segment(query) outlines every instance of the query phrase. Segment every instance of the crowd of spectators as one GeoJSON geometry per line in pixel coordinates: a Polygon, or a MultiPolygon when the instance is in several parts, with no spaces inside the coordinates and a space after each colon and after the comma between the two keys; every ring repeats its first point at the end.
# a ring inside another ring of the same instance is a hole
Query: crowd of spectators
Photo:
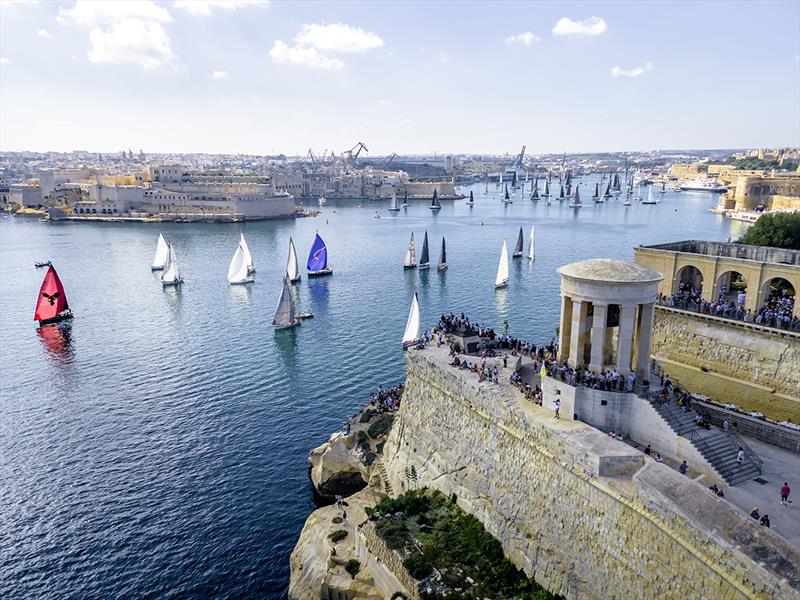
{"type": "Polygon", "coordinates": [[[679,284],[678,291],[668,296],[661,294],[658,299],[659,304],[719,317],[733,319],[765,326],[800,332],[800,318],[792,316],[796,297],[785,289],[772,290],[761,308],[755,313],[750,309],[745,309],[746,293],[740,290],[736,295],[736,300],[729,298],[728,289],[723,286],[716,301],[710,302],[702,298],[700,289],[692,287],[690,283],[684,282],[679,284]]]}
{"type": "Polygon", "coordinates": [[[394,412],[399,409],[404,388],[404,384],[400,383],[392,387],[385,388],[381,385],[378,390],[372,393],[370,397],[370,404],[380,413],[387,412],[394,412]]]}

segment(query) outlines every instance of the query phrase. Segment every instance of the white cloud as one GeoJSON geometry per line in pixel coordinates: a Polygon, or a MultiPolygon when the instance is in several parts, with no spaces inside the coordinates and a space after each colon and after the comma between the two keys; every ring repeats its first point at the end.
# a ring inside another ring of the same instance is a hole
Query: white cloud
{"type": "Polygon", "coordinates": [[[228,77],[228,75],[227,71],[223,70],[219,70],[217,71],[213,71],[212,74],[212,78],[215,79],[224,79],[228,77]]]}
{"type": "Polygon", "coordinates": [[[530,31],[526,31],[526,32],[509,36],[505,40],[505,44],[514,44],[531,45],[532,43],[541,41],[541,38],[537,36],[530,31]]]}
{"type": "Polygon", "coordinates": [[[127,20],[155,21],[161,23],[166,23],[172,21],[172,17],[166,9],[149,0],[118,0],[110,2],[101,0],[77,0],[74,7],[66,9],[60,6],[57,20],[62,23],[89,26],[106,25],[127,20]]]}
{"type": "Polygon", "coordinates": [[[611,67],[611,76],[616,78],[619,77],[637,77],[645,73],[654,69],[654,66],[652,62],[648,61],[645,65],[628,69],[624,69],[618,66],[611,67]]]}
{"type": "Polygon", "coordinates": [[[339,59],[326,57],[318,52],[316,48],[296,46],[290,47],[281,40],[276,40],[272,49],[270,50],[269,55],[273,62],[280,64],[298,65],[331,70],[335,70],[342,69],[346,64],[339,59]]]}
{"type": "Polygon", "coordinates": [[[45,29],[39,29],[37,32],[37,36],[40,38],[46,39],[50,39],[52,37],[49,32],[45,29]]]}
{"type": "Polygon", "coordinates": [[[294,37],[299,46],[311,46],[323,50],[346,53],[358,53],[383,46],[383,39],[373,32],[368,32],[361,28],[341,23],[333,23],[331,24],[304,24],[302,30],[294,37]]]}
{"type": "Polygon", "coordinates": [[[553,35],[566,36],[596,36],[605,32],[607,28],[606,21],[602,18],[593,16],[583,20],[573,20],[567,17],[562,17],[555,25],[552,31],[553,35]]]}
{"type": "Polygon", "coordinates": [[[440,52],[438,58],[438,59],[440,63],[444,63],[448,62],[448,56],[446,53],[442,52],[440,52]]]}
{"type": "Polygon", "coordinates": [[[175,57],[170,46],[170,40],[160,23],[148,23],[137,20],[127,20],[113,24],[107,28],[94,27],[89,36],[92,46],[87,55],[91,63],[136,64],[146,69],[150,69],[172,64],[175,57]]]}
{"type": "Polygon", "coordinates": [[[393,101],[386,99],[382,99],[378,101],[379,104],[384,105],[392,105],[393,103],[393,101]]]}
{"type": "Polygon", "coordinates": [[[172,22],[172,17],[166,9],[149,0],[120,0],[112,2],[106,2],[94,0],[78,0],[72,8],[60,8],[58,19],[62,24],[93,27],[88,36],[92,46],[87,53],[88,59],[94,63],[125,64],[136,64],[146,69],[150,69],[174,64],[175,56],[171,47],[171,41],[161,24],[172,22]]]}
{"type": "Polygon", "coordinates": [[[11,62],[11,60],[7,57],[0,57],[0,64],[5,65],[10,64],[11,62]]]}
{"type": "Polygon", "coordinates": [[[211,16],[215,9],[231,11],[240,8],[254,6],[266,6],[269,0],[175,0],[174,4],[175,8],[185,10],[190,14],[194,16],[211,16]]]}

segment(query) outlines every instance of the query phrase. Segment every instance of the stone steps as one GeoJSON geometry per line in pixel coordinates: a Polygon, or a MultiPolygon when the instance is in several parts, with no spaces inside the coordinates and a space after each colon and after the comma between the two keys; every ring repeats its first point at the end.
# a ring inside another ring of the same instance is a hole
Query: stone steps
{"type": "Polygon", "coordinates": [[[389,496],[393,496],[393,489],[389,481],[388,474],[386,470],[385,464],[382,459],[376,460],[373,466],[373,477],[377,476],[382,488],[389,496]]]}

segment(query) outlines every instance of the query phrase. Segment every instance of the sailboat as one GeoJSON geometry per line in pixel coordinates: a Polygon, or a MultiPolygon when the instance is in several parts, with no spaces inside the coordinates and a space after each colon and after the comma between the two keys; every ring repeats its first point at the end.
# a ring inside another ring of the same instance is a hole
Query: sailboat
{"type": "Polygon", "coordinates": [[[623,206],[631,206],[631,198],[629,193],[626,193],[626,196],[624,201],[623,202],[623,206]]]}
{"type": "Polygon", "coordinates": [[[609,198],[612,196],[611,191],[612,182],[611,177],[609,177],[609,181],[604,194],[603,195],[604,198],[609,198]]]}
{"type": "Polygon", "coordinates": [[[508,204],[513,203],[513,200],[511,200],[509,194],[508,187],[506,184],[505,189],[505,193],[503,201],[504,204],[508,204]]]}
{"type": "Polygon", "coordinates": [[[517,240],[512,256],[514,258],[520,257],[524,254],[523,248],[524,240],[523,235],[523,231],[522,227],[520,227],[518,236],[517,240]]]}
{"type": "Polygon", "coordinates": [[[570,207],[574,208],[578,208],[582,207],[582,204],[579,193],[579,183],[576,187],[574,196],[569,204],[570,207]]]}
{"type": "Polygon", "coordinates": [[[559,195],[558,197],[559,201],[563,201],[565,199],[564,188],[563,184],[560,184],[560,190],[559,195]]]}
{"type": "Polygon", "coordinates": [[[412,301],[402,341],[402,346],[405,349],[418,343],[419,339],[420,319],[419,306],[417,293],[415,291],[412,301]]]}
{"type": "Polygon", "coordinates": [[[332,274],[334,272],[328,267],[327,260],[327,249],[325,243],[317,232],[311,248],[307,263],[307,273],[308,277],[318,277],[332,274]]]}
{"type": "Polygon", "coordinates": [[[408,195],[407,191],[405,191],[404,196],[404,200],[402,206],[403,208],[407,208],[408,206],[408,195]]]}
{"type": "Polygon", "coordinates": [[[621,193],[621,187],[620,185],[619,174],[615,172],[614,176],[612,189],[614,194],[617,195],[621,193]]]}
{"type": "Polygon", "coordinates": [[[666,193],[666,187],[665,189],[666,183],[667,182],[663,181],[661,183],[661,188],[659,192],[662,195],[666,193]]]}
{"type": "Polygon", "coordinates": [[[388,210],[391,213],[395,213],[400,211],[397,200],[396,193],[397,192],[393,191],[388,210]]]}
{"type": "Polygon", "coordinates": [[[652,186],[648,186],[648,194],[646,199],[642,201],[642,205],[646,204],[648,205],[657,203],[655,199],[653,197],[652,190],[652,186]]]}
{"type": "Polygon", "coordinates": [[[288,277],[284,277],[282,290],[272,323],[276,330],[286,329],[299,325],[301,321],[297,316],[294,300],[289,282],[288,277]]]}
{"type": "Polygon", "coordinates": [[[473,206],[475,202],[474,201],[474,197],[473,192],[471,189],[469,199],[467,203],[468,206],[473,206]]]}
{"type": "Polygon", "coordinates": [[[325,197],[324,194],[321,194],[318,200],[319,205],[321,206],[325,206],[327,202],[325,197]]]}
{"type": "Polygon", "coordinates": [[[301,280],[301,276],[299,272],[299,268],[297,256],[294,244],[292,239],[290,236],[288,253],[285,276],[290,281],[288,282],[293,284],[301,280]]]}
{"type": "Polygon", "coordinates": [[[424,235],[424,239],[420,258],[419,265],[419,270],[427,270],[430,266],[429,252],[427,230],[424,235]]]}
{"type": "Polygon", "coordinates": [[[160,270],[164,269],[169,258],[169,253],[168,246],[162,234],[159,234],[156,251],[151,266],[152,271],[160,270]]]}
{"type": "Polygon", "coordinates": [[[162,287],[174,286],[179,286],[184,282],[178,266],[176,253],[172,244],[168,244],[169,259],[165,268],[164,272],[161,277],[162,287]]]}
{"type": "Polygon", "coordinates": [[[549,184],[550,182],[549,178],[545,180],[545,188],[544,190],[543,197],[549,199],[551,196],[549,184]]]}
{"type": "Polygon", "coordinates": [[[240,243],[237,247],[235,252],[231,260],[228,271],[227,278],[231,285],[241,284],[245,284],[254,282],[254,278],[250,275],[243,246],[240,243]]]}
{"type": "Polygon", "coordinates": [[[596,182],[594,191],[592,195],[592,198],[596,203],[600,197],[599,186],[599,182],[596,182]]]}
{"type": "Polygon", "coordinates": [[[69,307],[63,285],[54,268],[50,266],[47,271],[41,285],[35,310],[34,320],[38,321],[40,326],[61,321],[73,317],[72,313],[69,307]]]}
{"type": "Polygon", "coordinates": [[[529,239],[529,246],[528,259],[533,260],[535,259],[535,226],[532,224],[529,239]]]}
{"type": "Polygon", "coordinates": [[[485,195],[488,195],[489,177],[487,172],[487,174],[485,184],[485,195]]]}
{"type": "Polygon", "coordinates": [[[538,181],[538,177],[535,177],[533,185],[533,188],[531,196],[531,200],[539,200],[538,181]]]}
{"type": "Polygon", "coordinates": [[[429,205],[429,209],[436,211],[440,210],[441,209],[441,205],[438,199],[438,192],[436,188],[434,188],[431,204],[429,205]]]}
{"type": "Polygon", "coordinates": [[[446,247],[445,243],[445,239],[443,236],[442,240],[439,263],[437,270],[441,272],[445,271],[447,268],[446,247]]]}
{"type": "Polygon", "coordinates": [[[256,272],[253,259],[251,254],[247,243],[242,233],[240,233],[240,244],[239,244],[242,249],[244,256],[245,262],[247,266],[247,273],[252,274],[256,272]]]}
{"type": "Polygon", "coordinates": [[[415,252],[415,244],[414,235],[412,231],[410,239],[405,257],[404,264],[404,269],[412,269],[417,266],[415,252]]]}
{"type": "Polygon", "coordinates": [[[496,277],[495,286],[496,289],[503,288],[507,286],[509,274],[509,261],[506,243],[504,239],[502,246],[499,265],[496,277]]]}
{"type": "Polygon", "coordinates": [[[640,185],[641,184],[637,183],[636,188],[636,194],[634,199],[641,202],[642,200],[640,193],[640,185]]]}

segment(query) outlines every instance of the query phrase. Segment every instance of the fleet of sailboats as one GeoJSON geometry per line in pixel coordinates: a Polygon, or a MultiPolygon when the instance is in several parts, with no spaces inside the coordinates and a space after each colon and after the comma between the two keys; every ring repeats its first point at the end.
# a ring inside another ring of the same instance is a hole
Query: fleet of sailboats
{"type": "Polygon", "coordinates": [[[500,259],[497,272],[495,284],[495,288],[503,288],[507,286],[509,275],[509,261],[507,247],[505,240],[504,240],[502,245],[500,259]]]}

